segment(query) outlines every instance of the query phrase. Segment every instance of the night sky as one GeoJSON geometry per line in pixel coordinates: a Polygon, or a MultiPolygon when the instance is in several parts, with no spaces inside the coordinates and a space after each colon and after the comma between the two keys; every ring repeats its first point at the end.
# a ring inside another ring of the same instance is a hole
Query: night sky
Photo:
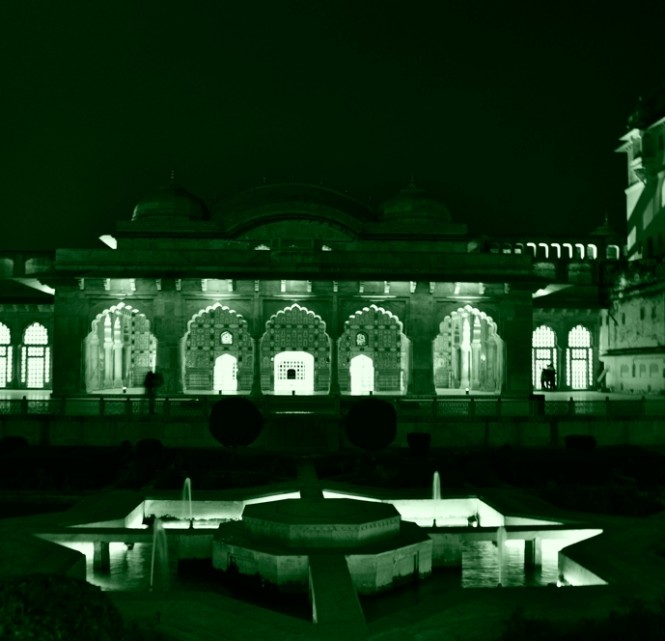
{"type": "Polygon", "coordinates": [[[468,2],[267,0],[131,1],[104,2],[4,0],[0,3],[1,132],[0,248],[46,248],[100,244],[95,238],[114,229],[115,220],[129,220],[136,200],[167,182],[173,168],[178,182],[210,203],[235,191],[268,181],[321,182],[377,204],[407,184],[412,173],[418,185],[447,203],[454,221],[467,223],[473,233],[494,233],[533,230],[538,233],[588,232],[601,223],[606,212],[615,226],[623,229],[624,157],[613,153],[638,97],[663,85],[664,15],[652,13],[661,3],[550,3],[468,2]]]}

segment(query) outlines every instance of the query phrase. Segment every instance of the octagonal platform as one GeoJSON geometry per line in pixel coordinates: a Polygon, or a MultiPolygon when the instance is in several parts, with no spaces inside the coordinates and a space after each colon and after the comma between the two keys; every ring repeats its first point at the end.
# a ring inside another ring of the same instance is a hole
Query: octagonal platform
{"type": "Polygon", "coordinates": [[[270,541],[275,544],[303,548],[351,548],[387,540],[400,534],[400,514],[393,505],[384,503],[362,502],[346,499],[315,500],[287,499],[273,502],[248,505],[243,512],[243,521],[247,535],[258,541],[270,541]]]}

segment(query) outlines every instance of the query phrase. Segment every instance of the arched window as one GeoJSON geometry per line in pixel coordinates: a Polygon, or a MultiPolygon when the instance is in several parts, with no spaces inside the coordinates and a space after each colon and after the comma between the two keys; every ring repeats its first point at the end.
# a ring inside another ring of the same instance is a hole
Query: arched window
{"type": "Polygon", "coordinates": [[[557,369],[557,338],[554,331],[550,326],[542,325],[532,331],[532,382],[534,389],[538,389],[543,388],[543,371],[553,366],[555,373],[557,369]]]}
{"type": "Polygon", "coordinates": [[[24,334],[23,345],[21,352],[21,381],[29,388],[42,388],[50,382],[50,349],[48,345],[48,332],[45,326],[38,323],[33,323],[26,330],[24,334]]]}
{"type": "Polygon", "coordinates": [[[12,379],[12,358],[11,335],[9,328],[1,322],[0,324],[0,388],[5,388],[12,379]]]}
{"type": "Polygon", "coordinates": [[[223,331],[220,336],[220,341],[222,345],[232,345],[233,343],[233,336],[231,332],[227,331],[223,331]]]}
{"type": "Polygon", "coordinates": [[[572,389],[580,390],[591,388],[593,379],[593,356],[591,342],[591,332],[585,327],[580,324],[571,329],[568,335],[567,364],[566,370],[568,386],[572,389]]]}
{"type": "Polygon", "coordinates": [[[620,251],[618,245],[608,245],[606,248],[606,258],[613,260],[618,260],[620,256],[620,251]]]}

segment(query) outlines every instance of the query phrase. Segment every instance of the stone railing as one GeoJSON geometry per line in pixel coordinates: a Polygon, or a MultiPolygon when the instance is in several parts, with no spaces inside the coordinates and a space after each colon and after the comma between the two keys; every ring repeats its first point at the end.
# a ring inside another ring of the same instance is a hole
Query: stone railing
{"type": "MultiPolygon", "coordinates": [[[[651,398],[588,400],[571,399],[565,400],[548,400],[542,395],[535,394],[529,398],[513,398],[486,396],[407,397],[379,396],[374,397],[391,402],[395,407],[399,418],[404,420],[437,417],[466,417],[479,419],[483,417],[566,416],[603,416],[624,417],[665,415],[665,398],[651,398]]],[[[132,417],[145,418],[174,416],[206,419],[212,405],[220,397],[212,395],[165,398],[157,398],[151,403],[145,396],[123,395],[106,395],[95,397],[52,397],[45,399],[18,398],[0,399],[0,415],[11,416],[31,415],[132,417]]],[[[265,416],[280,415],[315,414],[331,417],[345,416],[352,405],[361,398],[356,396],[262,396],[250,396],[265,416]]]]}

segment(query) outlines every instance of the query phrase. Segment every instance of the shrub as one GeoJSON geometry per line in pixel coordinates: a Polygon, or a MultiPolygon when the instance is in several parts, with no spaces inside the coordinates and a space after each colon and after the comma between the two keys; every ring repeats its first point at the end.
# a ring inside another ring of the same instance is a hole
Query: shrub
{"type": "Polygon", "coordinates": [[[29,446],[28,440],[22,436],[11,435],[0,438],[0,453],[14,453],[18,451],[27,449],[29,446]]]}
{"type": "Polygon", "coordinates": [[[215,402],[212,407],[209,419],[209,431],[216,440],[224,446],[234,450],[239,447],[247,447],[256,440],[260,434],[263,426],[263,417],[256,405],[248,399],[241,397],[227,397],[215,402]]]}
{"type": "Polygon", "coordinates": [[[80,580],[54,574],[34,574],[8,578],[0,581],[0,639],[31,639],[37,641],[58,641],[63,639],[81,641],[120,641],[123,637],[123,621],[115,606],[101,589],[80,580]]]}

